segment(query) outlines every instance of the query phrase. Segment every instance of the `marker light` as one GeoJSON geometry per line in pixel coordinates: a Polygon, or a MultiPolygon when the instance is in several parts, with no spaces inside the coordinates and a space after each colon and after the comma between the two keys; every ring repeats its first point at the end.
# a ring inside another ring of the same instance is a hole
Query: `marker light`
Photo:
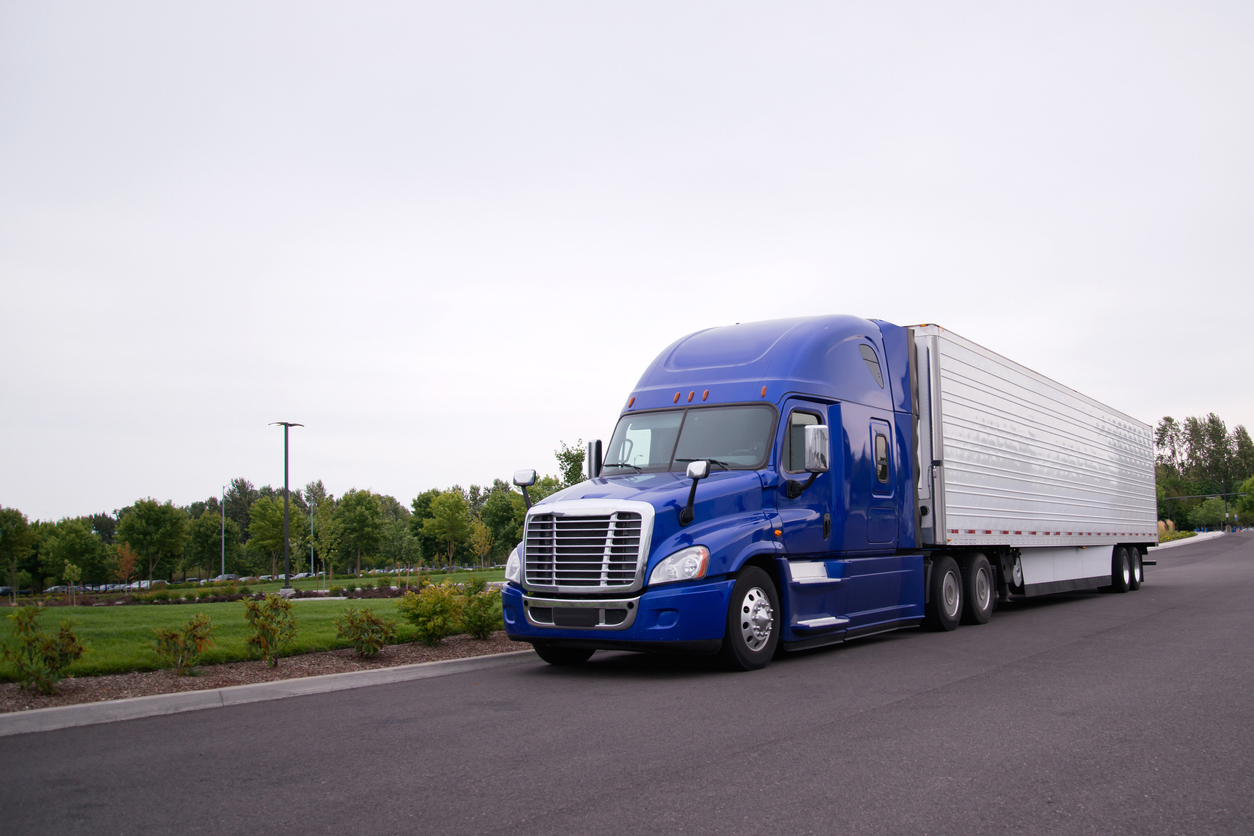
{"type": "Polygon", "coordinates": [[[680,551],[659,562],[650,575],[649,584],[653,585],[704,578],[709,566],[709,550],[703,546],[693,546],[680,551]]]}
{"type": "Polygon", "coordinates": [[[687,402],[691,403],[695,394],[695,389],[694,391],[690,391],[690,392],[687,398],[687,402]]]}
{"type": "Polygon", "coordinates": [[[763,386],[761,390],[760,397],[765,397],[767,389],[767,387],[763,386]]]}
{"type": "Polygon", "coordinates": [[[673,403],[678,403],[679,400],[681,396],[681,392],[676,392],[674,397],[673,399],[673,403]]]}
{"type": "Polygon", "coordinates": [[[630,408],[633,406],[635,398],[634,396],[629,397],[628,406],[630,408]]]}
{"type": "Polygon", "coordinates": [[[709,395],[709,391],[707,388],[703,393],[702,399],[703,403],[708,397],[709,395]]]}

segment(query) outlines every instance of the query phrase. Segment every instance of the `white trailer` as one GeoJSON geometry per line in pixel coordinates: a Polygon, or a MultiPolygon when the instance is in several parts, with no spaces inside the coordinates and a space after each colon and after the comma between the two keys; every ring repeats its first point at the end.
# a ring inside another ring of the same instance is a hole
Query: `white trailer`
{"type": "Polygon", "coordinates": [[[1151,427],[933,324],[912,328],[916,367],[913,374],[917,399],[918,525],[922,547],[984,551],[996,566],[998,557],[1010,592],[1032,595],[1112,585],[1117,589],[1139,587],[1145,549],[1158,543],[1153,436],[1151,427]]]}

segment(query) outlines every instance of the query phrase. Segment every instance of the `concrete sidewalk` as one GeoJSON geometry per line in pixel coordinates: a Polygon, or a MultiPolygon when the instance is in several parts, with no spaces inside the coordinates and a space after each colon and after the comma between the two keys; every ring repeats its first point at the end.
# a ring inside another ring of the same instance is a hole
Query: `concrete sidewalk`
{"type": "Polygon", "coordinates": [[[450,675],[522,663],[525,657],[534,657],[533,651],[529,649],[507,653],[301,678],[199,691],[193,691],[30,710],[0,714],[0,736],[5,736],[221,707],[450,675]]]}

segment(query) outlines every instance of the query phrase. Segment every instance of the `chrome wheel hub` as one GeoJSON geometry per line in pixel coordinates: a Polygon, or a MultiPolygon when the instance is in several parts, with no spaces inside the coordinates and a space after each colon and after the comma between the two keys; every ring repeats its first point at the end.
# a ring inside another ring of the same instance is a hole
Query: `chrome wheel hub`
{"type": "Polygon", "coordinates": [[[958,614],[960,603],[960,582],[955,572],[947,572],[943,579],[942,590],[942,600],[946,616],[954,619],[958,614]]]}
{"type": "Polygon", "coordinates": [[[760,651],[768,644],[772,633],[774,612],[767,594],[760,588],[754,587],[747,592],[742,602],[740,610],[740,624],[743,640],[750,651],[760,651]]]}
{"type": "Polygon", "coordinates": [[[976,575],[975,584],[976,602],[980,611],[988,609],[991,598],[991,586],[990,579],[986,571],[982,570],[976,575]]]}

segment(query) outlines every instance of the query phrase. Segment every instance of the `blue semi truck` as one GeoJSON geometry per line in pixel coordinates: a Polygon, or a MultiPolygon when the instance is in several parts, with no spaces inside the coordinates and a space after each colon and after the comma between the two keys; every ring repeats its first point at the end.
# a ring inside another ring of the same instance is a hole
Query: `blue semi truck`
{"type": "MultiPolygon", "coordinates": [[[[585,480],[528,507],[523,539],[507,561],[503,606],[507,634],[555,665],[581,664],[599,649],[716,653],[733,669],[761,669],[775,654],[922,624],[940,630],[988,622],[999,599],[1105,586],[1120,592],[1140,588],[1147,548],[1157,542],[1152,430],[1139,422],[935,325],[906,327],[848,316],[816,316],[710,328],[680,339],[657,356],[627,398],[610,441],[588,444],[585,480]]],[[[514,474],[525,495],[535,471],[514,474]]]]}

